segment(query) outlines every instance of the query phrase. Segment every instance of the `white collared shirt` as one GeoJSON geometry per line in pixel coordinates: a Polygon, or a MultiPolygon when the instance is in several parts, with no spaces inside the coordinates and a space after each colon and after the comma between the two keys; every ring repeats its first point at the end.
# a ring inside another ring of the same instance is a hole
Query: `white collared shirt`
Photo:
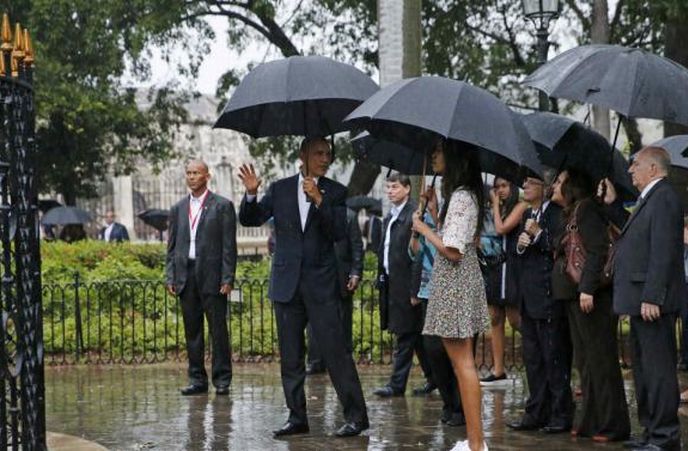
{"type": "Polygon", "coordinates": [[[389,251],[391,236],[391,230],[393,223],[397,220],[399,215],[405,206],[409,199],[406,199],[402,204],[398,205],[393,205],[390,212],[391,214],[391,218],[388,224],[385,234],[384,248],[383,257],[383,265],[386,273],[389,274],[389,251]]]}
{"type": "Polygon", "coordinates": [[[196,236],[198,225],[200,221],[201,209],[209,192],[207,188],[202,195],[198,197],[194,197],[191,193],[189,196],[189,227],[190,233],[189,252],[188,259],[196,259],[196,236]]]}
{"type": "Polygon", "coordinates": [[[110,242],[110,239],[113,228],[115,223],[114,222],[108,225],[107,225],[104,231],[103,237],[104,241],[109,242],[110,242]]]}
{"type": "Polygon", "coordinates": [[[645,199],[650,190],[660,181],[664,179],[664,177],[660,177],[650,182],[642,191],[640,195],[641,198],[645,199]]]}
{"type": "MultiPolygon", "coordinates": [[[[304,180],[303,174],[299,172],[297,188],[298,204],[302,231],[305,231],[305,228],[311,204],[308,200],[303,188],[303,184],[304,180]]],[[[315,177],[314,180],[317,185],[319,178],[315,177]]]]}

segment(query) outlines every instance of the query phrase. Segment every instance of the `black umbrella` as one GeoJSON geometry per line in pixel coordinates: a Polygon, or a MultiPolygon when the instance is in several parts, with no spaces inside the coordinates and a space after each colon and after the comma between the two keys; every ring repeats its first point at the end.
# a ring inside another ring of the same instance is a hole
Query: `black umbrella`
{"type": "Polygon", "coordinates": [[[534,147],[524,126],[505,104],[488,92],[465,83],[440,77],[418,77],[399,81],[377,92],[347,117],[345,123],[368,130],[376,138],[396,142],[418,151],[428,152],[441,137],[459,142],[467,151],[479,151],[482,169],[514,181],[520,181],[528,174],[541,176],[541,167],[534,147]]]}
{"type": "Polygon", "coordinates": [[[41,222],[45,225],[56,225],[79,224],[84,224],[91,221],[91,215],[86,211],[76,207],[68,206],[63,206],[50,209],[50,210],[43,215],[41,222]]]}
{"type": "Polygon", "coordinates": [[[407,175],[423,175],[425,173],[431,172],[429,158],[424,157],[430,153],[419,152],[397,143],[375,138],[367,132],[363,132],[352,138],[351,142],[356,159],[369,162],[380,165],[407,175]]]}
{"type": "Polygon", "coordinates": [[[342,123],[342,119],[376,91],[378,87],[369,76],[352,66],[319,56],[293,56],[288,58],[261,64],[245,76],[232,95],[215,125],[216,128],[228,128],[245,133],[255,138],[282,135],[325,136],[346,130],[342,123]]]}
{"type": "Polygon", "coordinates": [[[688,135],[676,135],[656,141],[649,146],[654,147],[664,148],[670,154],[671,158],[672,169],[668,177],[669,181],[681,198],[685,210],[688,211],[688,158],[683,154],[688,153],[688,135]]]}
{"type": "MultiPolygon", "coordinates": [[[[557,114],[538,112],[522,116],[523,121],[536,147],[541,162],[550,167],[560,170],[567,168],[576,169],[587,174],[596,180],[600,180],[608,175],[606,163],[609,159],[610,145],[606,138],[583,124],[572,119],[557,114]]],[[[638,193],[633,185],[628,170],[629,164],[619,151],[615,149],[612,171],[610,177],[626,200],[636,199],[638,193]]]]}
{"type": "Polygon", "coordinates": [[[56,200],[54,199],[39,199],[38,202],[38,207],[40,211],[44,213],[54,208],[62,206],[62,204],[56,200]]]}
{"type": "Polygon", "coordinates": [[[346,205],[353,210],[358,211],[362,209],[366,209],[370,213],[378,216],[382,216],[382,200],[367,196],[354,196],[346,199],[346,205]]]}
{"type": "Polygon", "coordinates": [[[151,226],[159,232],[159,238],[162,242],[162,235],[163,231],[167,230],[169,225],[168,223],[170,211],[163,209],[147,209],[136,214],[145,224],[151,226]]]}
{"type": "Polygon", "coordinates": [[[559,55],[542,66],[524,80],[525,84],[542,90],[551,97],[568,99],[609,108],[626,117],[653,118],[688,125],[688,69],[671,60],[640,49],[609,45],[588,45],[574,48],[559,55]]]}

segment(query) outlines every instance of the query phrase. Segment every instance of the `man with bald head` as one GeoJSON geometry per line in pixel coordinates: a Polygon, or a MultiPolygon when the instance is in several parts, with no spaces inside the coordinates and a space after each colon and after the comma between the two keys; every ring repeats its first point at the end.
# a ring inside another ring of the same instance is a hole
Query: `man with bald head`
{"type": "Polygon", "coordinates": [[[232,376],[231,353],[226,320],[227,298],[234,283],[237,254],[236,241],[236,217],[234,207],[231,201],[208,190],[209,173],[208,166],[201,160],[191,160],[185,166],[186,182],[191,192],[170,209],[169,234],[166,267],[166,281],[168,292],[180,297],[184,324],[187,351],[189,363],[188,370],[189,385],[180,391],[184,396],[208,393],[208,378],[204,364],[204,342],[203,319],[207,318],[212,345],[212,382],[218,395],[228,395],[232,376]]]}
{"type": "Polygon", "coordinates": [[[343,408],[346,423],[334,433],[341,437],[357,435],[369,427],[365,402],[351,351],[346,345],[342,320],[335,243],[346,238],[346,187],[325,177],[332,160],[332,151],[324,138],[305,138],[300,149],[301,169],[299,173],[272,183],[261,199],[256,198],[261,182],[252,165],[242,165],[239,176],[246,189],[239,216],[242,225],[258,227],[273,217],[275,236],[275,247],[268,295],[273,303],[277,324],[282,382],[289,414],[287,422],[272,433],[277,437],[308,433],[309,429],[304,383],[306,375],[304,357],[305,350],[304,335],[306,325],[310,324],[313,340],[318,343],[326,367],[343,408]]]}
{"type": "MultiPolygon", "coordinates": [[[[641,193],[633,212],[626,222],[617,241],[614,262],[614,307],[616,314],[630,316],[632,360],[639,420],[643,429],[643,435],[626,443],[627,447],[639,450],[680,450],[680,433],[678,415],[679,391],[676,373],[677,351],[674,325],[686,297],[686,288],[683,271],[683,213],[680,199],[667,180],[671,162],[670,157],[664,149],[647,147],[636,154],[629,169],[634,184],[641,193]]],[[[604,200],[610,202],[613,194],[604,200]]]]}

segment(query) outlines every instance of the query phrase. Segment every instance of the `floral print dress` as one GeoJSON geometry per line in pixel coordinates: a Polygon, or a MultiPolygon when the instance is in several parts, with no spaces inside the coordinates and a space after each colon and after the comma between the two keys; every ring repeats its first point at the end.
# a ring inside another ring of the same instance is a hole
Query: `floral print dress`
{"type": "Polygon", "coordinates": [[[445,246],[457,249],[463,257],[455,264],[437,252],[431,277],[426,319],[423,334],[451,338],[470,338],[489,329],[489,317],[484,284],[477,256],[474,236],[478,219],[479,211],[476,198],[468,191],[459,187],[451,196],[445,219],[439,233],[445,246]]]}

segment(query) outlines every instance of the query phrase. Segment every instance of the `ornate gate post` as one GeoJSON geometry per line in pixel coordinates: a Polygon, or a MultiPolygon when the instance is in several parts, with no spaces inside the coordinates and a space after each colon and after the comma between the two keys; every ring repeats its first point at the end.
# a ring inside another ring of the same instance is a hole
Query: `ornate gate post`
{"type": "Polygon", "coordinates": [[[42,304],[39,242],[34,165],[35,141],[34,133],[35,123],[34,99],[32,83],[33,51],[28,31],[16,24],[13,41],[8,17],[4,14],[1,28],[0,93],[0,251],[1,258],[0,318],[0,449],[46,450],[43,359],[42,304]]]}

